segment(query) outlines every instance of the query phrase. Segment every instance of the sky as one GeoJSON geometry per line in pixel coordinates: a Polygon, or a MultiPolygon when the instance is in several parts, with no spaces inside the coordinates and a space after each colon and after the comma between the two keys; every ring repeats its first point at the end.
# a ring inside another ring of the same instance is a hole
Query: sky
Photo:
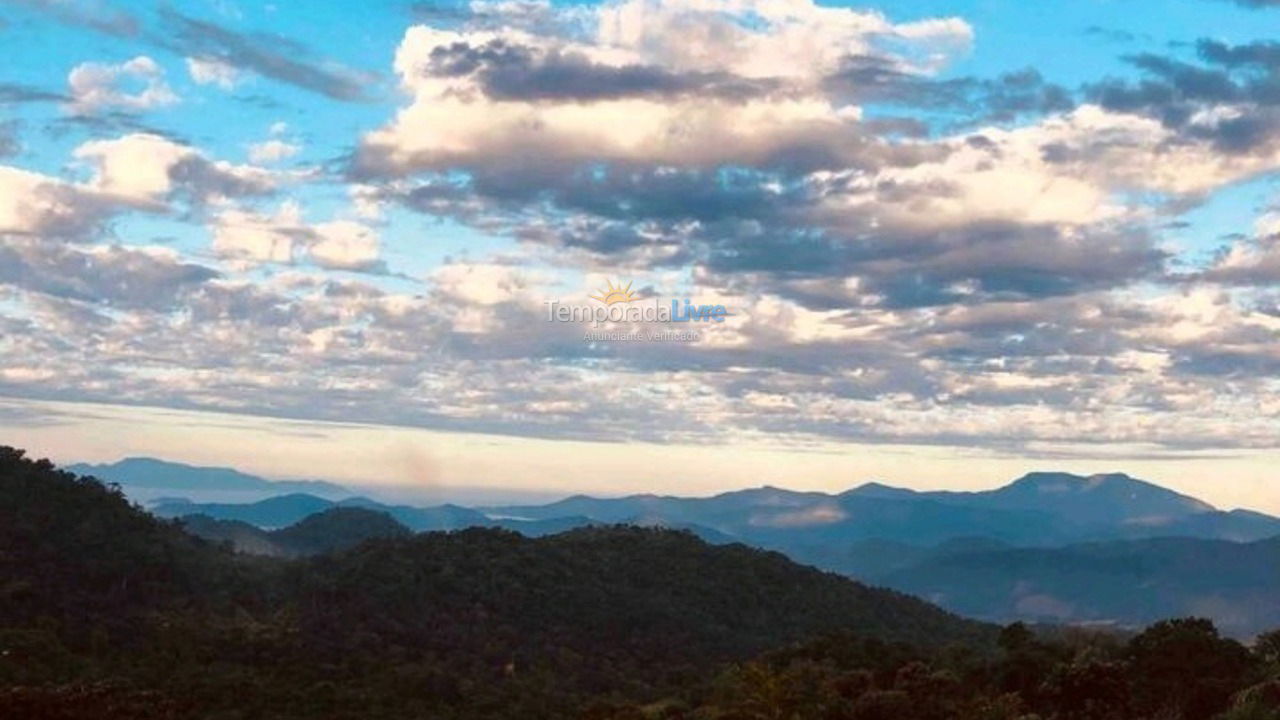
{"type": "Polygon", "coordinates": [[[758,484],[837,491],[872,479],[914,487],[990,488],[1032,469],[1129,472],[1225,506],[1280,511],[1280,187],[1280,4],[1272,0],[909,1],[843,4],[790,0],[628,0],[608,3],[466,2],[293,3],[0,0],[0,38],[8,59],[0,75],[0,440],[64,462],[142,455],[244,468],[273,477],[319,477],[431,496],[644,491],[699,494],[758,484]],[[674,305],[708,310],[683,324],[656,313],[674,305]]]}

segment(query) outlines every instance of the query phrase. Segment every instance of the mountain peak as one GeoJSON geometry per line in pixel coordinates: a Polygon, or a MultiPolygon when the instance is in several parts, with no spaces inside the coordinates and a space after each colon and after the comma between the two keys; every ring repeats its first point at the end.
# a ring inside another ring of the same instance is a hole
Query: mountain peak
{"type": "Polygon", "coordinates": [[[1161,486],[1136,478],[1122,472],[1097,473],[1085,476],[1064,472],[1031,472],[1005,487],[991,492],[995,496],[1020,503],[1028,502],[1065,515],[1075,515],[1077,520],[1093,520],[1105,517],[1113,521],[1163,523],[1182,516],[1214,511],[1211,505],[1161,486]]]}
{"type": "Polygon", "coordinates": [[[857,486],[841,494],[847,496],[877,497],[884,498],[913,496],[919,494],[914,490],[892,486],[876,481],[870,481],[857,486]]]}

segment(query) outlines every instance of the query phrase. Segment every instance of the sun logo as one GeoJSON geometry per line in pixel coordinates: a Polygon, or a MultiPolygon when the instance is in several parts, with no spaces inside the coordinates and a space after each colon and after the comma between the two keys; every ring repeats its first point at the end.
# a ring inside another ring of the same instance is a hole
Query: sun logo
{"type": "Polygon", "coordinates": [[[589,296],[593,299],[608,305],[633,302],[642,298],[631,292],[632,283],[630,282],[624,287],[618,286],[614,286],[611,280],[609,280],[605,289],[598,290],[599,295],[595,295],[589,296]]]}

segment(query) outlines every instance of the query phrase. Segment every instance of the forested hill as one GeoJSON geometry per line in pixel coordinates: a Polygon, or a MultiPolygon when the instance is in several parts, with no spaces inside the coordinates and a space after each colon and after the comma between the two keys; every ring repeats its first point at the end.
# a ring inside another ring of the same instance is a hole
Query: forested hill
{"type": "Polygon", "coordinates": [[[850,630],[864,636],[936,646],[951,643],[990,648],[995,630],[948,614],[923,602],[794,564],[781,555],[735,546],[713,547],[684,532],[633,528],[586,529],[535,540],[492,528],[372,541],[349,551],[300,561],[241,556],[188,535],[178,525],[154,519],[103,485],[24,458],[18,450],[0,447],[0,689],[0,715],[56,704],[63,717],[561,717],[594,698],[642,701],[667,695],[730,662],[825,631],[850,630]]]}

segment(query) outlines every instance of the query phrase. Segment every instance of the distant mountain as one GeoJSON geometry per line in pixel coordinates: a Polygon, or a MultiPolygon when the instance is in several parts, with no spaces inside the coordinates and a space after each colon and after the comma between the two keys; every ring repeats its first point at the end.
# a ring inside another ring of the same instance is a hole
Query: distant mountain
{"type": "Polygon", "coordinates": [[[685,529],[714,544],[741,543],[782,552],[795,561],[925,597],[954,611],[984,619],[1110,622],[1132,627],[1183,614],[1205,614],[1233,634],[1245,635],[1276,623],[1260,599],[1277,589],[1259,570],[1280,565],[1280,559],[1259,555],[1263,538],[1280,536],[1280,519],[1249,511],[1220,512],[1205,503],[1122,474],[1080,476],[1061,473],[1031,473],[1000,489],[978,492],[918,492],[871,483],[837,495],[762,487],[702,498],[643,495],[600,499],[581,495],[546,505],[486,508],[386,506],[361,497],[336,504],[297,494],[240,506],[171,504],[156,507],[158,514],[181,515],[197,512],[271,528],[292,524],[308,514],[333,506],[355,506],[386,512],[412,530],[447,530],[473,526],[506,528],[537,538],[591,525],[623,524],[685,529]],[[1184,575],[1194,572],[1227,584],[1216,594],[1184,575]],[[1215,557],[1211,565],[1195,570],[1197,558],[1215,557]],[[1152,539],[1165,537],[1185,539],[1169,545],[1152,539]]]}
{"type": "Polygon", "coordinates": [[[916,492],[876,484],[866,485],[848,492],[847,496],[932,500],[947,504],[990,509],[1043,512],[1079,527],[1111,527],[1127,525],[1154,528],[1165,526],[1192,515],[1212,514],[1216,509],[1201,501],[1121,473],[1082,476],[1058,472],[1034,472],[1026,475],[1003,487],[989,491],[969,492],[938,491],[916,492]]]}
{"type": "Polygon", "coordinates": [[[1136,628],[1160,619],[1181,616],[1208,616],[1227,633],[1245,638],[1280,625],[1280,538],[1247,543],[1191,538],[1161,538],[1074,545],[1061,548],[943,548],[921,551],[908,565],[865,576],[871,581],[917,595],[958,613],[991,621],[1029,620],[1058,623],[1103,622],[1136,628]]]}
{"type": "Polygon", "coordinates": [[[312,515],[334,508],[358,508],[386,514],[408,529],[419,532],[424,531],[452,530],[494,524],[483,513],[454,505],[446,505],[423,508],[400,505],[386,505],[367,498],[350,498],[336,502],[306,494],[294,493],[269,498],[251,503],[194,503],[185,500],[171,501],[155,504],[150,509],[156,516],[173,518],[194,515],[205,515],[213,519],[238,521],[267,529],[275,529],[293,525],[312,515]]]}
{"type": "Polygon", "coordinates": [[[357,507],[333,507],[308,516],[297,523],[278,530],[268,531],[238,520],[219,520],[203,514],[185,516],[179,519],[188,532],[214,542],[228,542],[236,551],[249,554],[282,557],[299,557],[349,549],[369,539],[407,537],[412,532],[386,513],[357,507]]]}
{"type": "Polygon", "coordinates": [[[315,480],[295,480],[273,481],[228,468],[195,466],[145,457],[132,457],[108,464],[69,464],[66,469],[77,474],[95,477],[105,482],[118,484],[128,492],[138,490],[207,495],[218,493],[263,494],[304,493],[337,500],[354,494],[349,490],[333,483],[315,480]]]}
{"type": "Polygon", "coordinates": [[[359,497],[346,499],[336,504],[340,507],[358,507],[386,513],[405,526],[415,531],[427,531],[454,530],[490,524],[487,516],[477,511],[451,504],[422,508],[403,505],[386,505],[368,498],[359,497]]]}
{"type": "Polygon", "coordinates": [[[413,533],[387,513],[358,507],[335,507],[320,513],[312,515],[293,525],[271,533],[272,540],[299,555],[318,554],[349,549],[371,539],[407,538],[413,533]]]}
{"type": "Polygon", "coordinates": [[[185,500],[162,503],[151,507],[151,512],[160,517],[174,518],[191,515],[204,515],[217,520],[235,520],[262,528],[274,529],[292,525],[311,515],[324,511],[334,506],[333,501],[302,493],[293,493],[272,497],[252,503],[194,503],[185,500]]]}
{"type": "Polygon", "coordinates": [[[978,492],[920,492],[871,483],[837,495],[767,487],[731,492],[706,498],[636,495],[619,498],[595,498],[579,495],[549,505],[482,508],[486,513],[543,520],[564,515],[584,516],[602,522],[619,522],[638,516],[668,523],[692,523],[753,544],[789,551],[801,547],[828,548],[837,553],[850,543],[873,539],[916,545],[934,545],[957,537],[986,537],[1016,545],[1048,546],[1110,539],[1181,536],[1250,541],[1280,535],[1280,519],[1248,511],[1221,512],[1200,501],[1120,473],[1083,476],[1064,473],[1031,473],[1000,489],[978,492]]]}

